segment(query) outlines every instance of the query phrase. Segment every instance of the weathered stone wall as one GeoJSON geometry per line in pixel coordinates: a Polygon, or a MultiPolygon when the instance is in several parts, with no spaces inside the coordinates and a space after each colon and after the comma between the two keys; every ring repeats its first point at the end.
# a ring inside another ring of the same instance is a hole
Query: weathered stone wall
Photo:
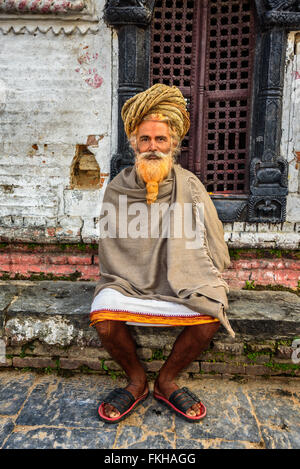
{"type": "MultiPolygon", "coordinates": [[[[228,343],[217,339],[212,342],[210,349],[203,353],[183,371],[195,378],[199,378],[211,375],[223,377],[228,376],[244,377],[269,376],[300,377],[300,366],[292,361],[292,340],[274,340],[264,341],[254,340],[250,342],[237,341],[228,343]]],[[[76,372],[95,372],[112,376],[123,375],[122,369],[101,346],[97,347],[81,347],[77,346],[61,347],[42,344],[37,340],[23,345],[7,346],[6,351],[7,358],[5,363],[0,364],[0,368],[38,369],[48,373],[69,371],[76,372]]],[[[140,344],[137,348],[138,355],[148,374],[157,373],[170,353],[172,346],[172,342],[161,347],[154,346],[155,340],[152,346],[140,344]]],[[[169,338],[175,340],[175,335],[169,338]]]]}
{"type": "Polygon", "coordinates": [[[94,5],[98,20],[72,21],[72,17],[64,21],[57,17],[49,19],[46,14],[36,19],[28,20],[24,13],[18,20],[0,17],[1,50],[0,57],[0,235],[2,239],[46,242],[66,240],[74,241],[83,240],[87,242],[98,235],[96,227],[103,194],[108,180],[111,155],[114,151],[116,138],[114,120],[114,96],[117,80],[117,64],[115,57],[117,50],[116,34],[102,21],[103,0],[87,2],[94,5]],[[85,190],[72,187],[71,180],[72,165],[79,149],[93,159],[92,164],[98,166],[99,178],[96,187],[85,190]]]}
{"type": "MultiPolygon", "coordinates": [[[[0,338],[6,345],[5,355],[7,360],[0,362],[0,367],[35,368],[50,370],[96,371],[102,373],[116,374],[120,369],[103,349],[95,329],[89,326],[89,311],[95,284],[91,282],[25,282],[0,282],[0,338]]],[[[250,376],[265,375],[298,377],[300,372],[300,364],[292,359],[294,339],[300,338],[300,298],[296,293],[284,292],[232,290],[229,296],[229,305],[228,316],[236,335],[233,340],[222,326],[216,334],[209,350],[201,354],[186,371],[196,377],[206,374],[250,376]]],[[[148,372],[153,373],[157,372],[168,355],[177,336],[182,328],[176,327],[136,327],[130,326],[138,347],[138,352],[148,372]]],[[[300,353],[300,341],[297,349],[300,353]]]]}

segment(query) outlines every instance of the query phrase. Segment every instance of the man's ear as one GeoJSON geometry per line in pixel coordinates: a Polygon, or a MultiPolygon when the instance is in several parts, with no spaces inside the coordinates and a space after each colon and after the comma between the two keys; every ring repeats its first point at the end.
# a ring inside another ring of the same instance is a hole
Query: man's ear
{"type": "Polygon", "coordinates": [[[177,137],[171,136],[171,145],[172,151],[176,151],[176,154],[179,150],[180,152],[181,144],[181,140],[177,137]]]}
{"type": "Polygon", "coordinates": [[[137,147],[137,139],[136,135],[131,135],[128,140],[129,142],[130,147],[133,149],[134,153],[136,153],[137,147]]]}

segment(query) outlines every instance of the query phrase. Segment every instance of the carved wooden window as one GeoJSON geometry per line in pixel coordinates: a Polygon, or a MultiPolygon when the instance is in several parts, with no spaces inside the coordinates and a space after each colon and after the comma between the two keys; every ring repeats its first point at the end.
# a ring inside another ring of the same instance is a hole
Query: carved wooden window
{"type": "Polygon", "coordinates": [[[248,175],[251,91],[255,34],[254,13],[254,0],[156,0],[152,25],[151,64],[150,80],[152,85],[158,82],[178,86],[187,100],[191,117],[191,127],[188,136],[184,139],[180,163],[185,167],[195,173],[205,185],[209,192],[218,193],[246,194],[249,189],[249,179],[248,175]]]}

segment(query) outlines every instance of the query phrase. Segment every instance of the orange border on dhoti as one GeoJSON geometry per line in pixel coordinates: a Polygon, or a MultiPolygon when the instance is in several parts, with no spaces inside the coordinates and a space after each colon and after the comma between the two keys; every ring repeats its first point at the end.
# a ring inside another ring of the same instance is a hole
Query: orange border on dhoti
{"type": "Polygon", "coordinates": [[[219,319],[213,317],[208,315],[186,316],[172,316],[156,315],[140,313],[136,313],[128,311],[120,310],[108,310],[102,309],[90,313],[91,327],[97,323],[107,320],[115,320],[129,322],[152,324],[168,325],[175,326],[207,324],[208,323],[219,322],[219,319]]]}

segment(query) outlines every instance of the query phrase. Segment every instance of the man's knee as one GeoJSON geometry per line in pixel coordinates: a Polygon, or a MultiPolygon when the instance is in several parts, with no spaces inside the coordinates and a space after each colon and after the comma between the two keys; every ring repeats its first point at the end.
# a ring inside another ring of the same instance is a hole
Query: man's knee
{"type": "Polygon", "coordinates": [[[105,321],[98,322],[95,326],[100,338],[107,338],[112,334],[113,326],[113,321],[109,320],[105,320],[105,321]]]}
{"type": "Polygon", "coordinates": [[[220,326],[220,322],[211,322],[213,323],[202,324],[195,327],[195,334],[202,340],[207,341],[208,345],[218,330],[220,326]]]}

